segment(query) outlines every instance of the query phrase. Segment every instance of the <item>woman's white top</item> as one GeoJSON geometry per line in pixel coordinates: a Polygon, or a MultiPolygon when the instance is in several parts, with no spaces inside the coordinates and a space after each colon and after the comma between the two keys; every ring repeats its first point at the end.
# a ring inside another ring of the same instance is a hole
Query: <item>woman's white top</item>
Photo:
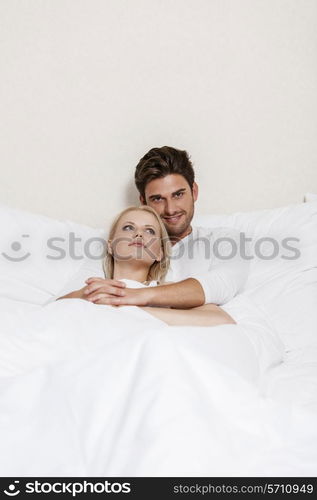
{"type": "Polygon", "coordinates": [[[157,281],[152,281],[148,284],[147,285],[138,281],[134,280],[126,279],[119,279],[119,281],[126,283],[127,287],[130,288],[135,288],[150,287],[157,286],[157,281]]]}

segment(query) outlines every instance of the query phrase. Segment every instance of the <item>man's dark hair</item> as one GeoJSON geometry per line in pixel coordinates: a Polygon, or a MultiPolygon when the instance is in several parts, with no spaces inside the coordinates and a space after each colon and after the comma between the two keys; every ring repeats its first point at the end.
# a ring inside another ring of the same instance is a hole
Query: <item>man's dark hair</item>
{"type": "Polygon", "coordinates": [[[141,196],[145,199],[145,189],[147,184],[154,179],[161,178],[171,174],[180,174],[185,178],[192,190],[195,177],[192,163],[188,154],[186,151],[179,150],[169,146],[165,146],[160,148],[152,148],[139,162],[135,171],[135,184],[141,196]]]}

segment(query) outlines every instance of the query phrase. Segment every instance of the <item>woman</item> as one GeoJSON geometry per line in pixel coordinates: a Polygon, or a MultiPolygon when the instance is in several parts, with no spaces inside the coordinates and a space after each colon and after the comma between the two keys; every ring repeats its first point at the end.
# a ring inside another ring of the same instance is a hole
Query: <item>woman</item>
{"type": "MultiPolygon", "coordinates": [[[[157,286],[169,284],[164,281],[169,266],[170,242],[165,227],[158,214],[149,206],[143,205],[139,207],[130,207],[122,211],[115,219],[111,227],[107,244],[107,251],[103,266],[106,277],[123,282],[130,288],[135,288],[145,286],[157,286]]],[[[208,304],[190,309],[175,309],[155,307],[139,307],[169,325],[214,326],[224,324],[236,324],[229,314],[215,304],[208,304]]],[[[87,285],[81,289],[60,298],[79,298],[97,303],[101,303],[97,296],[93,297],[87,295],[87,285]]]]}

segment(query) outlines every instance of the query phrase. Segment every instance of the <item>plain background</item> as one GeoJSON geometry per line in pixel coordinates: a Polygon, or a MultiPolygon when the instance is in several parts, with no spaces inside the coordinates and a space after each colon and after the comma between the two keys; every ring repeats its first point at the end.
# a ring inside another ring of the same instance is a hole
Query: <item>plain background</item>
{"type": "Polygon", "coordinates": [[[194,163],[200,194],[196,207],[197,213],[227,213],[275,207],[302,201],[305,191],[317,192],[317,0],[0,0],[0,162],[1,168],[0,203],[63,219],[69,219],[101,228],[121,209],[137,201],[133,180],[136,163],[151,147],[167,145],[188,150],[194,163]]]}

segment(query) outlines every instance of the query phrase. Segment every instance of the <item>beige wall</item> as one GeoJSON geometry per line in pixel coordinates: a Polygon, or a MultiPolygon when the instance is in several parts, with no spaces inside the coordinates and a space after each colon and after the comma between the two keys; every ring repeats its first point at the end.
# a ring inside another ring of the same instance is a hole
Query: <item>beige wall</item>
{"type": "Polygon", "coordinates": [[[0,202],[59,218],[66,218],[101,227],[120,209],[136,200],[132,180],[137,161],[150,147],[168,145],[186,149],[191,153],[200,186],[199,213],[224,213],[278,206],[302,200],[304,192],[317,190],[317,0],[0,0],[0,112],[1,116],[0,153],[1,176],[0,202]]]}

